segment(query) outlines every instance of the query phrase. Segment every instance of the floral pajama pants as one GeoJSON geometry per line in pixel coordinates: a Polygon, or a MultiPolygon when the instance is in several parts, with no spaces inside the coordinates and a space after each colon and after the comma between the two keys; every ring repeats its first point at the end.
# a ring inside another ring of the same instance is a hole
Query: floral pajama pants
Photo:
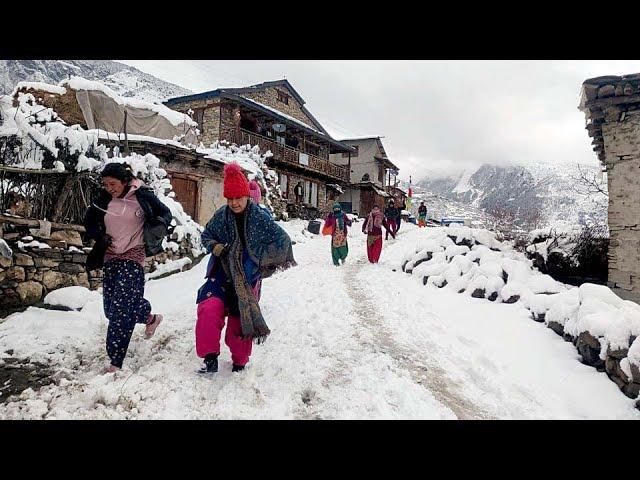
{"type": "Polygon", "coordinates": [[[103,283],[103,300],[105,314],[109,321],[106,343],[106,349],[112,365],[121,368],[127,351],[134,328],[137,323],[146,324],[151,308],[149,301],[144,298],[144,271],[142,266],[135,261],[115,259],[105,263],[103,270],[104,274],[103,283]]]}

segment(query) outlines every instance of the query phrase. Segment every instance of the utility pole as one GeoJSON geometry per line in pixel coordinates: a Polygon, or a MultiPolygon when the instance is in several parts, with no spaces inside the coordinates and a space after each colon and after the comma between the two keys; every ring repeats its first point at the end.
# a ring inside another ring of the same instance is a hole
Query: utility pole
{"type": "Polygon", "coordinates": [[[127,111],[125,106],[124,115],[124,126],[125,144],[125,148],[124,146],[126,156],[129,156],[129,149],[127,131],[127,111]]]}

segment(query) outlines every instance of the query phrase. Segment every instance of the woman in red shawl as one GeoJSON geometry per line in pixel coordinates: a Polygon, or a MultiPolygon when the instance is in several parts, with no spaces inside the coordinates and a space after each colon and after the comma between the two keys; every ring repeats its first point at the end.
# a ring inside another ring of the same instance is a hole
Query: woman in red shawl
{"type": "Polygon", "coordinates": [[[384,217],[378,205],[374,205],[372,210],[366,218],[362,228],[363,233],[367,233],[367,250],[368,258],[371,263],[378,263],[382,248],[382,227],[384,224],[384,217]]]}

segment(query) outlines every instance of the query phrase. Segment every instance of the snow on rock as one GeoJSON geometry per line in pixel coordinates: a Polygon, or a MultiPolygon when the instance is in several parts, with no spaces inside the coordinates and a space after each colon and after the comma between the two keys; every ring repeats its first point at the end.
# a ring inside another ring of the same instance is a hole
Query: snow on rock
{"type": "Polygon", "coordinates": [[[161,276],[166,274],[175,272],[182,271],[185,266],[192,264],[192,260],[188,257],[184,257],[176,260],[169,260],[163,263],[155,262],[153,271],[145,275],[145,280],[150,280],[161,276]]]}
{"type": "Polygon", "coordinates": [[[8,259],[12,258],[13,254],[12,250],[9,245],[8,245],[4,239],[0,239],[0,254],[3,258],[8,259]]]}
{"type": "Polygon", "coordinates": [[[34,240],[30,241],[32,242],[26,243],[21,242],[23,241],[18,241],[17,244],[19,249],[23,250],[26,248],[48,249],[52,248],[47,244],[36,240],[34,240]]]}
{"type": "Polygon", "coordinates": [[[87,303],[93,299],[101,300],[101,295],[97,292],[81,286],[71,286],[51,291],[45,296],[44,303],[50,305],[64,307],[74,310],[81,310],[87,303]]]}
{"type": "Polygon", "coordinates": [[[580,293],[578,288],[574,288],[553,296],[553,303],[547,312],[545,319],[546,323],[554,322],[561,326],[564,326],[568,320],[576,317],[580,306],[580,293]]]}
{"type": "Polygon", "coordinates": [[[456,256],[463,255],[467,254],[470,250],[469,246],[463,245],[451,245],[445,248],[445,254],[448,260],[456,256]]]}

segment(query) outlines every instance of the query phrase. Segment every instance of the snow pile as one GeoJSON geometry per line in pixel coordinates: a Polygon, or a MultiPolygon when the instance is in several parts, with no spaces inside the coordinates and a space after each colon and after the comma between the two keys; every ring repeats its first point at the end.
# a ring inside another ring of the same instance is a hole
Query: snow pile
{"type": "Polygon", "coordinates": [[[44,303],[49,305],[68,308],[74,310],[81,310],[89,301],[94,300],[101,301],[102,297],[98,292],[90,290],[81,286],[70,286],[52,291],[45,296],[44,303]]]}
{"type": "Polygon", "coordinates": [[[566,258],[572,258],[577,244],[577,240],[580,236],[582,232],[581,227],[565,222],[557,222],[552,226],[534,230],[529,233],[528,238],[530,245],[527,246],[526,251],[532,255],[539,254],[546,262],[551,253],[557,253],[566,258]]]}
{"type": "Polygon", "coordinates": [[[311,240],[319,237],[319,236],[307,230],[308,221],[300,219],[294,219],[287,221],[277,221],[276,223],[285,230],[285,231],[289,236],[293,244],[303,244],[311,240]]]}
{"type": "Polygon", "coordinates": [[[640,337],[640,305],[630,301],[623,300],[605,286],[586,283],[577,288],[578,293],[570,296],[560,296],[549,311],[546,319],[546,323],[553,322],[563,326],[564,333],[576,338],[583,332],[587,332],[598,339],[601,347],[600,358],[604,361],[608,351],[630,349],[633,337],[640,337]]]}
{"type": "Polygon", "coordinates": [[[533,268],[532,263],[525,255],[514,250],[510,244],[498,241],[494,233],[487,230],[459,226],[454,227],[429,229],[425,231],[423,237],[416,245],[415,249],[406,253],[401,264],[403,271],[421,277],[423,284],[435,285],[441,288],[448,286],[458,292],[469,296],[508,303],[520,301],[531,310],[534,317],[545,314],[551,305],[550,296],[566,291],[567,287],[533,268]]]}
{"type": "MultiPolygon", "coordinates": [[[[423,284],[447,289],[468,296],[506,303],[518,303],[528,309],[533,320],[543,323],[577,347],[584,363],[606,371],[628,397],[635,398],[640,390],[640,347],[637,340],[640,335],[640,305],[623,300],[607,287],[586,282],[579,287],[568,286],[539,271],[525,254],[515,251],[510,244],[499,242],[491,232],[463,227],[451,228],[436,228],[425,231],[415,248],[404,255],[401,262],[404,271],[420,278],[423,284]]],[[[550,230],[546,229],[531,233],[531,241],[549,235],[550,230]]]]}

